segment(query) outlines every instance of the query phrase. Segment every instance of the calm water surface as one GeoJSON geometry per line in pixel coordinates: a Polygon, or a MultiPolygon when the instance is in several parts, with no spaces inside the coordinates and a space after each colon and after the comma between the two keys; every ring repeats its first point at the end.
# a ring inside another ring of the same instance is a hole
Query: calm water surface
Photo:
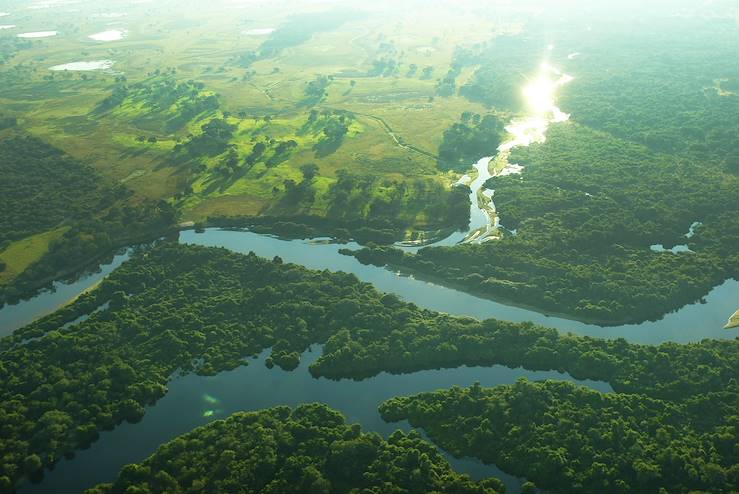
{"type": "MultiPolygon", "coordinates": [[[[480,382],[484,387],[512,383],[522,376],[531,380],[554,379],[574,381],[604,392],[613,392],[607,383],[573,380],[569,375],[556,372],[536,372],[499,366],[434,370],[402,375],[383,374],[362,381],[315,379],[309,375],[308,366],[320,356],[320,348],[316,345],[312,352],[305,352],[298,368],[291,372],[268,368],[263,364],[270,351],[265,351],[245,367],[211,377],[200,377],[192,374],[177,378],[170,384],[168,394],[149,409],[139,424],[123,424],[110,432],[102,433],[100,440],[87,450],[78,452],[74,459],[61,461],[54,470],[47,473],[41,484],[24,486],[19,493],[48,494],[80,492],[98,483],[112,481],[125,464],[141,461],[156,450],[159,445],[210,421],[224,418],[237,411],[252,411],[279,405],[293,406],[304,403],[321,402],[343,413],[349,423],[360,423],[365,431],[373,431],[387,436],[397,429],[410,430],[408,423],[387,424],[380,417],[376,407],[389,398],[450,387],[454,385],[467,386],[480,382]]],[[[446,455],[455,469],[478,479],[494,476],[506,482],[508,493],[518,493],[523,480],[506,474],[494,466],[486,465],[475,459],[457,459],[446,455]]]]}
{"type": "MultiPolygon", "coordinates": [[[[323,402],[345,414],[348,421],[360,423],[364,429],[387,435],[398,428],[409,430],[408,424],[385,424],[377,412],[378,405],[388,398],[445,388],[455,385],[468,386],[478,381],[485,387],[511,383],[522,376],[536,381],[548,378],[574,380],[568,375],[555,372],[535,372],[498,366],[434,370],[402,375],[383,374],[363,381],[313,379],[306,369],[321,353],[318,346],[305,354],[298,369],[292,372],[266,368],[263,363],[269,352],[264,352],[248,366],[213,377],[187,376],[177,378],[170,384],[168,394],[148,411],[140,424],[124,424],[112,431],[101,434],[101,439],[88,450],[79,452],[73,460],[64,460],[37,485],[25,485],[20,493],[78,492],[94,484],[112,480],[124,464],[141,461],[163,443],[198,426],[241,410],[256,410],[271,406],[323,402]]],[[[666,341],[688,342],[709,338],[733,338],[736,333],[721,329],[726,319],[736,308],[739,283],[731,279],[710,292],[704,304],[689,305],[655,322],[606,328],[545,315],[529,310],[505,305],[372,266],[363,266],[355,258],[338,254],[339,248],[359,248],[356,244],[339,245],[324,241],[285,240],[245,231],[210,229],[203,233],[184,231],[179,237],[182,243],[224,247],[242,253],[253,252],[264,257],[280,256],[284,261],[301,264],[309,268],[350,272],[382,291],[394,293],[422,307],[477,318],[493,317],[514,321],[531,321],[575,333],[609,338],[622,337],[635,342],[654,344],[666,341]]],[[[97,272],[71,284],[57,283],[53,292],[44,293],[26,302],[0,310],[0,334],[7,334],[64,303],[99,281],[129,257],[127,252],[117,256],[97,272]]],[[[449,459],[454,467],[477,478],[497,476],[506,482],[509,493],[517,494],[523,481],[473,459],[449,459]]],[[[589,381],[578,382],[605,392],[612,391],[608,384],[589,381]]]]}

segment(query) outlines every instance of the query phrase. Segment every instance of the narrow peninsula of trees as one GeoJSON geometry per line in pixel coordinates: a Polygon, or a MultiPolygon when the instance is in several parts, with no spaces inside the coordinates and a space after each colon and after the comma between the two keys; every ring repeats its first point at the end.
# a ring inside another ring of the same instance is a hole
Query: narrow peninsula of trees
{"type": "Polygon", "coordinates": [[[702,420],[719,423],[731,408],[739,369],[739,341],[709,341],[688,345],[664,344],[656,347],[561,334],[551,329],[492,320],[482,322],[426,310],[379,291],[350,274],[312,271],[299,266],[219,249],[166,243],[141,252],[110,275],[99,286],[58,311],[0,340],[0,428],[5,434],[0,444],[0,492],[7,491],[25,476],[56,463],[64,455],[95,441],[100,431],[110,429],[125,420],[140,421],[147,406],[165,395],[170,377],[179,371],[210,375],[247,364],[247,358],[271,347],[271,362],[290,371],[298,365],[301,354],[313,344],[324,344],[323,355],[310,367],[311,374],[336,379],[369,377],[384,371],[398,373],[442,367],[503,364],[512,367],[566,371],[575,377],[608,381],[616,391],[678,402],[697,396],[712,398],[711,407],[700,401],[702,420]]]}
{"type": "Polygon", "coordinates": [[[513,385],[485,389],[478,385],[465,389],[458,388],[389,400],[380,407],[383,417],[389,421],[409,420],[412,425],[423,428],[438,445],[458,456],[473,456],[497,465],[510,473],[523,476],[545,491],[557,494],[698,493],[733,493],[739,483],[739,460],[736,447],[737,407],[737,383],[718,395],[708,393],[680,403],[652,399],[642,395],[605,394],[564,382],[548,381],[534,383],[522,380],[513,385]]]}
{"type": "Polygon", "coordinates": [[[504,492],[504,486],[499,480],[492,478],[477,482],[455,472],[434,446],[421,439],[417,433],[394,432],[387,440],[374,433],[363,433],[358,425],[348,425],[341,414],[320,403],[295,408],[279,407],[252,413],[237,413],[225,420],[216,421],[166,443],[144,462],[126,466],[115,481],[87,490],[85,494],[108,494],[198,492],[214,494],[241,492],[259,492],[267,494],[302,493],[327,494],[331,493],[402,494],[426,493],[465,494],[496,494],[504,492]]]}

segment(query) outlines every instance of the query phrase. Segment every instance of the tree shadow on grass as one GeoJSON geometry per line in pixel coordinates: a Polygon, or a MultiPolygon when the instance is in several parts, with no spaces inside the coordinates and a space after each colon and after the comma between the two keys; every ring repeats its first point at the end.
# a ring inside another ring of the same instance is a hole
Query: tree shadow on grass
{"type": "Polygon", "coordinates": [[[332,140],[326,139],[314,145],[313,149],[315,153],[315,158],[324,158],[336,152],[340,148],[343,143],[344,139],[342,138],[340,139],[334,139],[332,140]]]}

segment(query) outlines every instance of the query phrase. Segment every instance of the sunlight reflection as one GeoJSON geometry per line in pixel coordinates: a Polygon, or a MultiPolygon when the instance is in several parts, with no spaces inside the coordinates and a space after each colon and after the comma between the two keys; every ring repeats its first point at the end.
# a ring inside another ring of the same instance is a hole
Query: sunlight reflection
{"type": "Polygon", "coordinates": [[[529,145],[533,143],[543,143],[546,139],[545,134],[550,124],[567,121],[571,116],[559,109],[555,103],[558,89],[573,80],[572,76],[563,73],[545,61],[541,66],[538,75],[529,82],[522,90],[529,112],[529,116],[522,119],[515,120],[505,128],[512,138],[503,143],[499,148],[500,151],[509,151],[516,147],[529,145]]]}

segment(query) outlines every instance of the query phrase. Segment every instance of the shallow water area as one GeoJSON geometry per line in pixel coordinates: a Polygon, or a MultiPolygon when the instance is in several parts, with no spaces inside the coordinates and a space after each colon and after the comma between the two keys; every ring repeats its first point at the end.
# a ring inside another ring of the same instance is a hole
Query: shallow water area
{"type": "MultiPolygon", "coordinates": [[[[556,94],[558,89],[575,79],[545,62],[541,65],[538,75],[529,82],[522,90],[528,109],[528,115],[514,119],[505,127],[508,137],[498,148],[496,156],[492,158],[485,158],[474,165],[479,174],[478,178],[470,183],[471,217],[469,232],[461,235],[456,233],[442,240],[429,244],[435,246],[452,245],[459,242],[472,243],[480,243],[500,238],[499,215],[491,194],[484,190],[487,179],[522,173],[524,166],[510,163],[509,158],[512,150],[518,147],[526,147],[534,143],[545,143],[546,133],[551,124],[566,122],[571,117],[555,104],[556,94]],[[489,171],[492,165],[494,172],[489,171]]],[[[466,184],[464,175],[457,184],[466,184]]],[[[550,44],[549,51],[554,48],[550,44]]]]}
{"type": "Polygon", "coordinates": [[[106,42],[122,40],[126,36],[127,32],[124,30],[117,29],[115,30],[110,30],[101,32],[87,36],[94,41],[106,42]]]}
{"type": "Polygon", "coordinates": [[[58,33],[58,31],[40,31],[38,32],[31,32],[18,34],[17,37],[22,38],[44,38],[56,36],[58,33]]]}
{"type": "Polygon", "coordinates": [[[23,301],[16,305],[10,305],[0,308],[0,337],[7,336],[17,329],[32,322],[36,319],[52,312],[94,285],[117,268],[130,257],[130,253],[127,249],[125,252],[118,254],[109,262],[101,265],[92,273],[84,275],[72,282],[54,282],[51,290],[46,290],[29,300],[23,301]]]}
{"type": "Polygon", "coordinates": [[[99,61],[83,61],[75,62],[54,66],[48,69],[54,71],[85,71],[106,70],[110,70],[116,62],[109,60],[101,60],[99,61]]]}

